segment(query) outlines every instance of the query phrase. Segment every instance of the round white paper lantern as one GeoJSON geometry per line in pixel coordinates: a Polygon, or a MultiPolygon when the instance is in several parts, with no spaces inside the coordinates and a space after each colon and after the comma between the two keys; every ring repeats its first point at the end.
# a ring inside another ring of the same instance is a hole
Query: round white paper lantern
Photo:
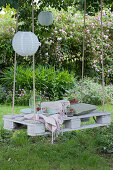
{"type": "Polygon", "coordinates": [[[53,16],[52,12],[48,11],[41,11],[38,16],[38,20],[41,25],[44,26],[48,26],[52,24],[54,19],[53,20],[53,16]]]}
{"type": "Polygon", "coordinates": [[[12,44],[14,51],[18,54],[22,56],[30,56],[34,54],[35,54],[38,49],[40,44],[36,35],[32,32],[22,32],[20,31],[16,33],[13,39],[12,44]]]}

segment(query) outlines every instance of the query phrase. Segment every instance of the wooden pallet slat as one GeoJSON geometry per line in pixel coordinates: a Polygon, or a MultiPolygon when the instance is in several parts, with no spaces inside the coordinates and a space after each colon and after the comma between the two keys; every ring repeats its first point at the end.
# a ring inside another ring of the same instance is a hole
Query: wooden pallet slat
{"type": "MultiPolygon", "coordinates": [[[[62,128],[62,132],[72,131],[76,130],[80,130],[84,129],[97,127],[102,126],[106,126],[110,125],[111,121],[111,114],[110,112],[94,111],[93,112],[83,115],[78,116],[68,117],[64,119],[64,127],[66,128],[62,128]],[[96,123],[94,124],[86,125],[82,125],[81,123],[81,119],[91,117],[92,117],[95,116],[96,118],[96,123]]],[[[17,115],[13,115],[15,116],[9,115],[4,115],[3,119],[4,121],[4,129],[10,130],[14,130],[21,129],[21,127],[24,128],[26,127],[27,129],[27,133],[30,137],[31,136],[45,135],[50,133],[45,131],[45,126],[42,122],[31,120],[26,119],[23,114],[19,114],[17,115]]]]}

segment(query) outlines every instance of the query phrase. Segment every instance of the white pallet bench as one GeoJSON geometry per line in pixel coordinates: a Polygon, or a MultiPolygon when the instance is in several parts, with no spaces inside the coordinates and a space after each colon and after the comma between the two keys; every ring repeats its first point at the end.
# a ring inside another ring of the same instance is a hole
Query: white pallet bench
{"type": "MultiPolygon", "coordinates": [[[[96,111],[98,110],[91,112],[87,114],[78,116],[68,117],[64,119],[64,129],[63,127],[61,131],[64,132],[77,130],[81,130],[84,129],[97,127],[102,126],[106,126],[110,125],[111,121],[111,114],[110,112],[96,111]],[[90,117],[96,117],[96,121],[95,124],[86,125],[82,125],[81,122],[82,119],[84,118],[88,118],[90,117]]],[[[49,134],[50,133],[46,131],[45,126],[44,124],[38,121],[30,120],[25,119],[22,113],[17,115],[13,115],[15,116],[9,115],[4,115],[3,120],[4,118],[4,129],[11,130],[16,130],[20,129],[27,128],[27,134],[30,136],[36,136],[49,134]]]]}

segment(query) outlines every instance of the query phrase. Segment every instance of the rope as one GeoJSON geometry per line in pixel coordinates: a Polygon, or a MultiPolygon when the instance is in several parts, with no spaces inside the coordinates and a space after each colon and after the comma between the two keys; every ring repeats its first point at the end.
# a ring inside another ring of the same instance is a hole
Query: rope
{"type": "Polygon", "coordinates": [[[34,5],[33,0],[32,1],[32,31],[34,34],[34,5]]]}
{"type": "MultiPolygon", "coordinates": [[[[14,76],[13,89],[13,100],[12,111],[12,115],[14,115],[14,110],[15,96],[15,81],[16,67],[16,52],[15,52],[14,65],[14,76]]],[[[16,24],[16,33],[18,30],[18,18],[19,8],[17,11],[16,24]]]]}
{"type": "Polygon", "coordinates": [[[104,64],[103,50],[103,19],[102,15],[103,5],[103,0],[101,0],[101,41],[102,47],[101,51],[102,61],[102,84],[103,98],[103,113],[104,111],[104,66],[103,62],[104,64]]]}
{"type": "Polygon", "coordinates": [[[84,26],[83,39],[83,50],[82,63],[82,79],[81,92],[81,102],[82,104],[83,94],[83,86],[84,72],[84,58],[85,44],[85,27],[86,17],[85,19],[86,13],[86,0],[85,0],[84,5],[84,26]]]}
{"type": "MultiPolygon", "coordinates": [[[[33,92],[34,106],[34,120],[36,120],[36,116],[35,107],[35,57],[33,54],[33,92]]],[[[32,31],[34,34],[34,7],[33,0],[32,1],[32,31]]]]}

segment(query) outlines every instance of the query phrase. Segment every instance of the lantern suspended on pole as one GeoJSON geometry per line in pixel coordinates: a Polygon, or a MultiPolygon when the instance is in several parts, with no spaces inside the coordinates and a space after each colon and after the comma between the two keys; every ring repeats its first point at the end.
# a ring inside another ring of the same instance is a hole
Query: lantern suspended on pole
{"type": "Polygon", "coordinates": [[[22,56],[31,56],[35,54],[38,49],[40,44],[38,39],[36,35],[32,32],[26,32],[18,31],[15,35],[12,42],[13,48],[16,53],[22,56]]]}
{"type": "Polygon", "coordinates": [[[41,25],[44,26],[48,26],[52,24],[54,19],[53,20],[53,16],[52,12],[48,11],[41,11],[38,16],[38,20],[41,25]]]}

